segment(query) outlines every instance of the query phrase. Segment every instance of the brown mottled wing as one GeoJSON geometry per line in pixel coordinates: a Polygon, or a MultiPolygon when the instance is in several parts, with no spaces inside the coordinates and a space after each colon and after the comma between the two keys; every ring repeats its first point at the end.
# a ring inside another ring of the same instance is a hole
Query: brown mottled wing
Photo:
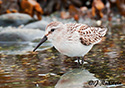
{"type": "Polygon", "coordinates": [[[66,25],[68,33],[69,32],[73,32],[77,30],[78,28],[79,30],[79,26],[80,28],[82,24],[85,28],[87,25],[86,24],[74,23],[69,23],[67,24],[66,25]]]}
{"type": "Polygon", "coordinates": [[[86,28],[84,25],[80,27],[78,31],[80,35],[80,40],[83,45],[87,45],[99,43],[104,35],[106,34],[107,28],[95,27],[86,26],[86,28]]]}

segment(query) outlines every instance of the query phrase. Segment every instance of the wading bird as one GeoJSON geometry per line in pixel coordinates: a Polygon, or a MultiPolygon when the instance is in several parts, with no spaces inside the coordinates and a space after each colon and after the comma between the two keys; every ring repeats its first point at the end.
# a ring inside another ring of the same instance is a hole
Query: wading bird
{"type": "MultiPolygon", "coordinates": [[[[47,40],[51,41],[55,48],[61,53],[70,57],[78,57],[78,63],[80,58],[80,57],[84,57],[84,55],[88,53],[91,49],[93,46],[94,45],[98,43],[102,40],[102,37],[106,34],[107,28],[97,27],[91,27],[85,24],[77,23],[68,23],[64,24],[60,22],[51,22],[51,23],[47,25],[45,32],[45,34],[41,41],[36,47],[33,51],[34,51],[43,43],[47,40]]],[[[83,60],[82,58],[82,62],[83,64],[83,60]]]]}

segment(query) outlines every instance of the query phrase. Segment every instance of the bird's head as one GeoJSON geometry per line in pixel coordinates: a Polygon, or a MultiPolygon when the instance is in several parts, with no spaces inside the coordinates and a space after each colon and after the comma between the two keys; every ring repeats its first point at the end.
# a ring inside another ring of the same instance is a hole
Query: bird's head
{"type": "Polygon", "coordinates": [[[59,22],[50,22],[52,23],[48,24],[46,28],[44,37],[42,38],[40,42],[33,51],[34,51],[42,44],[47,40],[52,41],[53,40],[55,35],[57,35],[58,32],[62,29],[63,23],[59,22]]]}

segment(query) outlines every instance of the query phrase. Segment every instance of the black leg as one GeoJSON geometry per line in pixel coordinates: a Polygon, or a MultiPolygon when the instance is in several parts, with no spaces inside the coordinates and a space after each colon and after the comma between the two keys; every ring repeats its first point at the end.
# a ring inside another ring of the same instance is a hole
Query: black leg
{"type": "Polygon", "coordinates": [[[77,66],[79,69],[80,65],[80,57],[76,57],[78,62],[77,61],[77,66]]]}
{"type": "Polygon", "coordinates": [[[82,66],[84,63],[84,57],[82,57],[82,66]]]}
{"type": "Polygon", "coordinates": [[[80,66],[80,57],[77,57],[78,63],[80,66]]]}
{"type": "Polygon", "coordinates": [[[77,65],[78,69],[79,67],[83,67],[84,61],[84,57],[76,57],[77,59],[77,65]],[[80,63],[80,59],[82,59],[82,61],[80,63]]]}

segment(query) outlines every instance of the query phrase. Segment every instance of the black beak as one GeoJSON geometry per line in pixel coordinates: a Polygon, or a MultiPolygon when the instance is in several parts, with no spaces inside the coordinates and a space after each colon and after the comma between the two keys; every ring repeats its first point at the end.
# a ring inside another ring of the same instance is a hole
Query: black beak
{"type": "Polygon", "coordinates": [[[33,51],[33,52],[43,43],[47,40],[47,36],[44,36],[41,40],[39,44],[37,45],[33,51]]]}

